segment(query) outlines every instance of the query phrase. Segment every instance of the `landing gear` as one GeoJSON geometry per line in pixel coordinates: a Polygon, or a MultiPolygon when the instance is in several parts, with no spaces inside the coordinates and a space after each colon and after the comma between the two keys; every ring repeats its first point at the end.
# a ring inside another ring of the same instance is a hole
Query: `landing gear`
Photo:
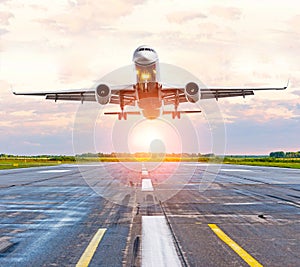
{"type": "Polygon", "coordinates": [[[181,116],[180,117],[180,112],[177,110],[180,102],[179,99],[179,92],[180,91],[176,90],[175,99],[174,108],[175,106],[175,111],[172,112],[172,119],[178,118],[179,120],[181,116]]]}
{"type": "Polygon", "coordinates": [[[177,111],[173,111],[172,114],[172,119],[178,118],[179,120],[181,116],[180,115],[181,113],[176,110],[177,111]]]}
{"type": "Polygon", "coordinates": [[[120,105],[121,111],[122,112],[118,113],[118,120],[123,120],[121,119],[127,120],[127,114],[128,113],[124,112],[124,105],[125,107],[124,101],[124,97],[122,93],[120,93],[120,105]]]}
{"type": "Polygon", "coordinates": [[[123,111],[119,113],[118,114],[118,120],[123,120],[121,119],[127,120],[127,113],[123,111]]]}

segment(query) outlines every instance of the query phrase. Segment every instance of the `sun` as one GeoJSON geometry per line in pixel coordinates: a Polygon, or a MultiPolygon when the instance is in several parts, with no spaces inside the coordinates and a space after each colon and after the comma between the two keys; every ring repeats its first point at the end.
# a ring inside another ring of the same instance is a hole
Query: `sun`
{"type": "Polygon", "coordinates": [[[177,131],[172,125],[166,121],[162,119],[157,119],[155,120],[144,120],[140,121],[134,125],[130,130],[128,137],[128,143],[129,149],[131,153],[138,152],[148,152],[163,153],[179,151],[181,150],[181,141],[177,131]]]}

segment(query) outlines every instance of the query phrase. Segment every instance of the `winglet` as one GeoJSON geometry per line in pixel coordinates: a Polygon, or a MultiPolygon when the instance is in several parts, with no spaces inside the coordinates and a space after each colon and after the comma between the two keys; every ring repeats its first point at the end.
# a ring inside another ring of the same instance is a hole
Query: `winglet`
{"type": "Polygon", "coordinates": [[[279,88],[275,89],[278,90],[283,90],[287,89],[289,85],[290,79],[288,79],[286,86],[279,88]]]}
{"type": "Polygon", "coordinates": [[[15,96],[16,94],[17,93],[13,91],[13,89],[12,84],[10,84],[10,88],[11,94],[12,92],[15,96]]]}
{"type": "Polygon", "coordinates": [[[287,84],[284,88],[285,89],[287,89],[289,85],[290,79],[288,79],[287,84]]]}

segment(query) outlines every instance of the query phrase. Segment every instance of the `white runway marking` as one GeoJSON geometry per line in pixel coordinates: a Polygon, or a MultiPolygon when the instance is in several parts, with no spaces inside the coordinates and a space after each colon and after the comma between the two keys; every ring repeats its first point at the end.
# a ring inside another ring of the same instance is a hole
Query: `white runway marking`
{"type": "Polygon", "coordinates": [[[102,164],[103,165],[99,164],[76,164],[72,165],[67,165],[67,167],[101,167],[104,165],[102,164]]]}
{"type": "Polygon", "coordinates": [[[38,173],[61,173],[71,171],[69,170],[47,170],[43,171],[39,171],[38,173]]]}
{"type": "Polygon", "coordinates": [[[224,171],[227,172],[225,171],[232,172],[254,172],[252,170],[240,169],[222,169],[219,171],[224,171]]]}
{"type": "Polygon", "coordinates": [[[142,170],[142,176],[148,176],[149,174],[147,170],[142,170]]]}
{"type": "Polygon", "coordinates": [[[152,191],[154,190],[153,187],[151,179],[142,179],[142,191],[152,191]]]}
{"type": "Polygon", "coordinates": [[[150,266],[161,267],[170,266],[174,267],[181,266],[173,241],[171,233],[168,227],[164,216],[142,216],[142,267],[146,267],[150,266]]]}

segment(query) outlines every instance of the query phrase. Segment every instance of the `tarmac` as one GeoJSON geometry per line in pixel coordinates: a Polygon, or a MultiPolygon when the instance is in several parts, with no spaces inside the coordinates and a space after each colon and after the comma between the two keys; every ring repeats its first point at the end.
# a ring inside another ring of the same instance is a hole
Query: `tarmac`
{"type": "Polygon", "coordinates": [[[172,266],[300,266],[300,170],[279,168],[230,165],[220,165],[182,162],[184,163],[143,163],[111,163],[78,165],[65,165],[35,168],[6,170],[0,171],[0,266],[172,266]]]}

